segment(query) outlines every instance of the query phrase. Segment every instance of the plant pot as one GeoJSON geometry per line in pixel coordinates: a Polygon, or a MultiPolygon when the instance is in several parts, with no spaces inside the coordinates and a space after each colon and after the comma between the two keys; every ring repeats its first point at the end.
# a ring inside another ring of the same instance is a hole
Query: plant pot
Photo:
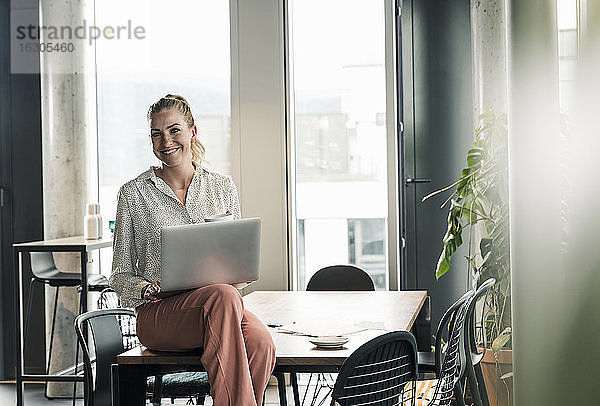
{"type": "Polygon", "coordinates": [[[487,349],[481,362],[482,369],[490,406],[509,406],[513,404],[513,380],[512,376],[501,380],[501,376],[513,370],[512,365],[512,350],[501,350],[494,356],[492,349],[487,349]]]}

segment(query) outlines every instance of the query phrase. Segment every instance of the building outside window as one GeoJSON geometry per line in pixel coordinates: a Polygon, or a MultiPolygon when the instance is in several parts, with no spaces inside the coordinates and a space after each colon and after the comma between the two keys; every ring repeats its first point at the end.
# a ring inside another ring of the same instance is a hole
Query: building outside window
{"type": "Polygon", "coordinates": [[[386,118],[385,29],[384,1],[290,0],[289,30],[290,34],[289,52],[293,114],[293,150],[295,166],[295,242],[295,287],[304,290],[311,276],[322,267],[335,264],[356,264],[370,274],[378,289],[388,289],[387,224],[388,220],[386,118]]]}

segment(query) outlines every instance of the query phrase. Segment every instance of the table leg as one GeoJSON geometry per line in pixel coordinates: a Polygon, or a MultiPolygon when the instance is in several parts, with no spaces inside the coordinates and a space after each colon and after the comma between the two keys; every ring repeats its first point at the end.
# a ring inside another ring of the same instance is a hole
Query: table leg
{"type": "Polygon", "coordinates": [[[284,373],[274,373],[273,375],[276,377],[278,386],[279,398],[280,402],[280,406],[287,406],[287,399],[285,382],[285,378],[284,373]]]}
{"type": "MultiPolygon", "coordinates": [[[[88,294],[89,290],[87,278],[87,273],[88,253],[84,246],[80,251],[81,280],[81,291],[79,299],[80,302],[78,311],[80,315],[87,312],[87,306],[88,294]]],[[[79,343],[80,342],[76,341],[75,356],[75,374],[79,373],[77,368],[79,359],[79,343]]],[[[75,403],[76,396],[77,390],[77,382],[73,382],[73,406],[75,403]]],[[[83,333],[84,341],[88,343],[88,329],[84,329],[83,333]]]]}
{"type": "Polygon", "coordinates": [[[88,254],[84,247],[81,252],[80,258],[81,262],[81,294],[80,298],[81,302],[81,313],[87,312],[88,287],[87,272],[88,254]]]}
{"type": "Polygon", "coordinates": [[[24,372],[23,369],[23,331],[22,308],[22,252],[15,248],[14,251],[14,263],[16,267],[15,278],[15,291],[16,331],[16,401],[17,406],[23,406],[23,393],[24,389],[22,376],[24,372]]]}
{"type": "MultiPolygon", "coordinates": [[[[118,364],[111,364],[111,406],[120,406],[119,391],[119,373],[118,364]]],[[[86,382],[84,386],[84,391],[87,390],[84,395],[85,400],[90,396],[88,387],[86,382]]]]}
{"type": "Polygon", "coordinates": [[[143,366],[118,364],[118,389],[119,405],[135,406],[138,405],[145,405],[146,401],[145,397],[146,385],[146,377],[144,371],[143,366]]]}
{"type": "Polygon", "coordinates": [[[431,350],[432,341],[431,336],[431,309],[430,298],[428,295],[417,316],[411,330],[415,337],[418,351],[425,351],[427,352],[431,350]]]}
{"type": "Polygon", "coordinates": [[[294,371],[290,373],[290,378],[293,391],[294,401],[294,405],[296,406],[300,406],[299,393],[297,375],[294,371]]]}

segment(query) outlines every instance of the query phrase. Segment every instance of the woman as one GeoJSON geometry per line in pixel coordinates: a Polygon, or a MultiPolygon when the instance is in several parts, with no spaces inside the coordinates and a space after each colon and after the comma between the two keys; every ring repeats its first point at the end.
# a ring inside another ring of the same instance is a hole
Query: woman
{"type": "Polygon", "coordinates": [[[166,226],[203,222],[205,217],[230,211],[236,219],[241,217],[236,187],[228,177],[205,170],[200,166],[204,158],[204,148],[197,138],[197,129],[188,103],[182,96],[168,95],[153,103],[148,112],[153,153],[162,163],[161,167],[153,167],[122,186],[119,192],[114,237],[114,253],[110,284],[120,297],[123,306],[136,308],[138,337],[145,346],[154,350],[182,351],[203,347],[202,362],[207,371],[214,405],[260,406],[265,388],[275,364],[275,348],[270,335],[263,324],[255,315],[244,309],[242,298],[235,287],[223,284],[207,286],[164,299],[156,297],[160,290],[160,229],[166,226]]]}

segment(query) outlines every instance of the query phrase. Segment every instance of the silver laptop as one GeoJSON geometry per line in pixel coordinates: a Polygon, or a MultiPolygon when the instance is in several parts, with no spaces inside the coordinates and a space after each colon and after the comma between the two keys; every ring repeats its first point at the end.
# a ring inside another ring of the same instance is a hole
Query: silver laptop
{"type": "Polygon", "coordinates": [[[161,292],[159,296],[169,296],[183,291],[214,284],[224,283],[228,284],[254,281],[258,280],[261,223],[259,218],[248,218],[230,221],[218,221],[165,227],[161,229],[161,292]]]}

